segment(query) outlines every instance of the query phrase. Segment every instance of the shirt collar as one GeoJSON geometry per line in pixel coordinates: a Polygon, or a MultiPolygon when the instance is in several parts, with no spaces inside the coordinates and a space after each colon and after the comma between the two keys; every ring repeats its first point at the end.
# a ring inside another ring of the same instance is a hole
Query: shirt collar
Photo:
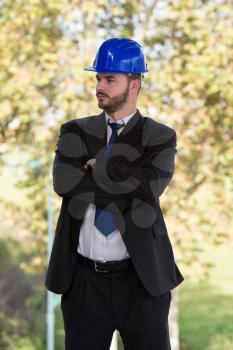
{"type": "MultiPolygon", "coordinates": [[[[125,124],[125,126],[128,122],[133,116],[134,114],[135,116],[136,110],[135,112],[129,115],[118,120],[117,119],[117,123],[121,124],[125,124]]],[[[105,112],[106,125],[107,123],[108,125],[108,121],[109,119],[110,123],[115,123],[116,121],[110,116],[105,112]]]]}

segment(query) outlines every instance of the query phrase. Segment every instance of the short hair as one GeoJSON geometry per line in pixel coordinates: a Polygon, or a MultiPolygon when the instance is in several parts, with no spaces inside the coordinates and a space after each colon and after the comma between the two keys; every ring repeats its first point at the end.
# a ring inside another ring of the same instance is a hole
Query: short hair
{"type": "Polygon", "coordinates": [[[128,82],[133,81],[131,80],[136,80],[136,79],[140,80],[140,86],[138,91],[138,95],[139,94],[141,87],[141,83],[144,76],[142,75],[144,74],[138,73],[132,73],[130,74],[124,74],[127,76],[128,82]]]}

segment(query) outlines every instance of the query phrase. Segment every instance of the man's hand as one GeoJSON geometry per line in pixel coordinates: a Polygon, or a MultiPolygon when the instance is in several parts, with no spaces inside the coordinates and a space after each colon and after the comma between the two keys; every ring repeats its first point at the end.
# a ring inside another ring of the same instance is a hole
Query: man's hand
{"type": "Polygon", "coordinates": [[[83,167],[86,169],[94,168],[96,164],[96,159],[89,159],[83,167]]]}

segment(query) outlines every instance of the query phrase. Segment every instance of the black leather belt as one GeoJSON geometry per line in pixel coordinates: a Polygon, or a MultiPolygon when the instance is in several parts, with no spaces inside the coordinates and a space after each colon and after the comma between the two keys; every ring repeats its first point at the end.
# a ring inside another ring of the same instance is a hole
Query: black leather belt
{"type": "Polygon", "coordinates": [[[130,258],[119,261],[95,261],[83,256],[78,253],[77,254],[77,258],[80,263],[89,268],[98,272],[105,273],[122,271],[134,266],[133,265],[132,262],[130,258]]]}

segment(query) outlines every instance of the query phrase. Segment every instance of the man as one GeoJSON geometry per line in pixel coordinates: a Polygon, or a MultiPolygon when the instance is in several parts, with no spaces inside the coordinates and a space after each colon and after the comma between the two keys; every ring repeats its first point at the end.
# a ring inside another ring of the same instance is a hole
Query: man
{"type": "Polygon", "coordinates": [[[175,262],[168,234],[159,202],[159,198],[171,180],[174,172],[174,161],[176,150],[176,133],[172,128],[141,115],[136,106],[142,75],[148,71],[141,46],[135,41],[123,38],[116,38],[105,41],[99,49],[92,67],[85,70],[95,72],[97,81],[96,92],[99,108],[103,110],[101,114],[70,121],[62,125],[53,168],[54,189],[63,199],[46,279],[46,287],[53,292],[62,294],[61,307],[63,315],[65,331],[65,349],[70,350],[109,350],[113,333],[116,328],[120,333],[126,350],[170,350],[168,323],[168,317],[171,298],[171,290],[182,282],[183,278],[175,262]]]}

